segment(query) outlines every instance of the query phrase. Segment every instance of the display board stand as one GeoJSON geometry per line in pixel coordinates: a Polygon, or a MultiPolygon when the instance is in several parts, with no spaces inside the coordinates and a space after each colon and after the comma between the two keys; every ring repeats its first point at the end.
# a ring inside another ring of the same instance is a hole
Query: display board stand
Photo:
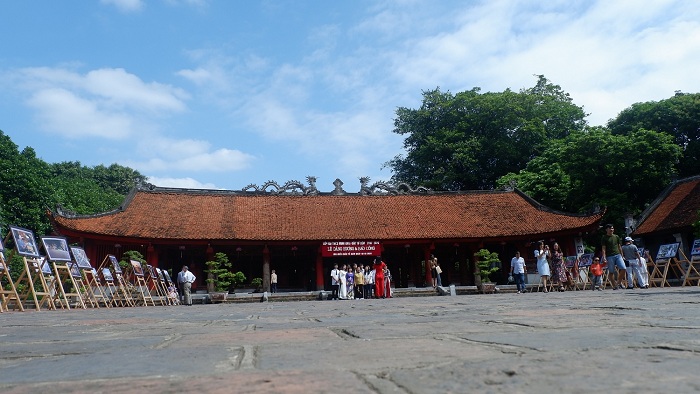
{"type": "Polygon", "coordinates": [[[13,310],[17,309],[24,312],[24,308],[16,289],[15,284],[11,277],[8,265],[7,264],[2,253],[0,253],[0,312],[9,311],[10,302],[12,302],[13,310]]]}
{"type": "MultiPolygon", "coordinates": [[[[149,289],[155,288],[158,300],[161,306],[165,306],[167,302],[167,293],[166,289],[162,286],[154,268],[150,265],[146,265],[146,270],[147,276],[146,280],[148,284],[147,288],[149,289]]],[[[150,289],[148,293],[150,294],[150,289]]]]}
{"type": "Polygon", "coordinates": [[[678,262],[681,263],[685,262],[687,264],[687,268],[684,274],[683,286],[692,285],[692,281],[696,281],[696,286],[700,286],[700,255],[692,255],[689,261],[682,251],[679,252],[685,260],[678,262]]]}
{"type": "Polygon", "coordinates": [[[83,296],[80,291],[80,288],[85,286],[83,282],[82,278],[77,278],[72,275],[69,263],[61,263],[53,262],[52,264],[60,295],[57,299],[59,300],[59,306],[64,307],[69,310],[71,309],[69,299],[69,297],[74,297],[76,300],[76,305],[86,310],[86,306],[83,300],[83,296]],[[66,291],[66,287],[72,286],[73,291],[71,292],[66,291]]]}
{"type": "Polygon", "coordinates": [[[46,305],[51,311],[56,309],[53,299],[53,295],[50,291],[50,288],[42,271],[41,266],[41,261],[36,259],[29,259],[23,256],[23,269],[15,283],[15,288],[23,288],[19,285],[24,285],[24,290],[19,294],[22,303],[26,304],[31,295],[35,310],[40,311],[42,306],[46,305]],[[36,287],[41,286],[41,291],[36,287]]]}
{"type": "Polygon", "coordinates": [[[82,274],[86,281],[86,290],[90,299],[94,302],[96,307],[100,309],[100,301],[105,307],[110,308],[110,302],[105,295],[104,288],[100,282],[94,270],[85,268],[86,269],[82,269],[82,274]]]}
{"type": "Polygon", "coordinates": [[[135,302],[131,295],[130,288],[124,277],[120,267],[118,271],[115,267],[115,263],[118,267],[118,263],[115,256],[107,255],[103,260],[98,269],[101,273],[105,269],[110,271],[112,278],[111,280],[102,276],[109,289],[111,298],[114,305],[134,307],[135,306],[135,302]]]}

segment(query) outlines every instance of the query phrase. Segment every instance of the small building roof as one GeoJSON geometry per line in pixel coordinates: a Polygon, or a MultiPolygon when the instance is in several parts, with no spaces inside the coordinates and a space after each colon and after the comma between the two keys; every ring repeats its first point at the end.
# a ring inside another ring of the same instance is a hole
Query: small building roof
{"type": "Polygon", "coordinates": [[[384,240],[427,239],[477,239],[482,240],[576,231],[584,232],[596,229],[603,212],[586,215],[563,213],[547,208],[518,191],[484,191],[411,194],[366,195],[354,194],[279,195],[262,192],[245,192],[160,188],[135,188],[117,210],[96,215],[80,216],[58,211],[49,213],[53,224],[58,233],[73,235],[89,234],[101,237],[122,237],[167,240],[188,240],[293,241],[371,239],[384,240]]]}
{"type": "Polygon", "coordinates": [[[692,228],[692,224],[698,220],[698,212],[700,209],[700,176],[694,176],[676,181],[667,187],[641,215],[637,228],[632,234],[639,236],[655,233],[665,233],[688,230],[692,228]]]}

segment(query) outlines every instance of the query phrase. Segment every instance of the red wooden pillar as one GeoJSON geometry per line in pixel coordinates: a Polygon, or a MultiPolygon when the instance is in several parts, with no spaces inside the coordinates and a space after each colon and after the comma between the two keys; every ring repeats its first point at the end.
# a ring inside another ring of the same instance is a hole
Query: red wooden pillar
{"type": "Polygon", "coordinates": [[[262,250],[263,258],[263,292],[270,292],[270,283],[271,279],[270,275],[270,252],[266,244],[262,250]]]}
{"type": "Polygon", "coordinates": [[[146,258],[147,264],[148,264],[154,267],[158,267],[158,254],[155,248],[152,244],[149,244],[147,250],[147,254],[146,258]]]}
{"type": "Polygon", "coordinates": [[[316,290],[324,290],[324,277],[323,260],[320,246],[318,249],[316,261],[315,265],[316,277],[316,290]]]}

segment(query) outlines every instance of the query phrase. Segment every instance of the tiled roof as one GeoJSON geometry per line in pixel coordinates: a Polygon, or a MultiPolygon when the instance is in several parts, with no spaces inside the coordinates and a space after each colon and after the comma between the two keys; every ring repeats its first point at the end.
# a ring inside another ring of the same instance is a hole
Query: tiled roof
{"type": "Polygon", "coordinates": [[[695,176],[677,181],[671,185],[642,213],[638,227],[634,232],[635,235],[640,235],[661,232],[666,232],[690,227],[694,222],[698,220],[698,210],[700,210],[700,176],[695,176]]]}
{"type": "Polygon", "coordinates": [[[156,239],[201,240],[253,240],[262,241],[375,239],[379,240],[475,238],[479,239],[538,234],[592,228],[596,228],[602,213],[587,216],[561,213],[547,209],[518,191],[473,192],[414,195],[321,195],[307,196],[256,194],[157,188],[153,190],[138,190],[129,196],[120,210],[88,217],[73,217],[53,212],[52,219],[57,230],[65,229],[77,233],[156,239]]]}

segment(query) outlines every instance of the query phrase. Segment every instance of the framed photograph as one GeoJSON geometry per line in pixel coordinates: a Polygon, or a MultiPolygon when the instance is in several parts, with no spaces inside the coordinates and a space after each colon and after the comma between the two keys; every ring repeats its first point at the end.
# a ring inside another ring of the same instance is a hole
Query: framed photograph
{"type": "Polygon", "coordinates": [[[164,277],[163,272],[160,268],[156,268],[156,270],[159,280],[164,281],[164,277]]]}
{"type": "Polygon", "coordinates": [[[78,266],[75,262],[69,261],[67,264],[69,268],[72,277],[75,278],[82,278],[82,274],[78,266]]]}
{"type": "Polygon", "coordinates": [[[39,260],[39,264],[41,268],[41,272],[45,275],[53,275],[52,267],[50,262],[47,258],[43,257],[42,256],[39,260]]]}
{"type": "Polygon", "coordinates": [[[62,237],[41,237],[41,240],[47,255],[48,260],[53,261],[65,261],[67,262],[72,261],[66,238],[62,237]]]}
{"type": "Polygon", "coordinates": [[[102,271],[102,275],[105,281],[113,282],[114,280],[110,269],[108,268],[103,268],[102,271]]]}
{"type": "Polygon", "coordinates": [[[173,281],[172,281],[168,271],[166,270],[162,270],[162,272],[166,279],[168,283],[173,283],[173,281]]]}
{"type": "Polygon", "coordinates": [[[84,269],[92,269],[92,266],[83,248],[77,247],[69,247],[77,264],[79,268],[84,269]]]}
{"type": "Polygon", "coordinates": [[[27,229],[19,228],[21,227],[10,226],[11,233],[18,253],[23,256],[27,257],[31,257],[38,258],[40,257],[38,248],[32,231],[27,229]]]}
{"type": "Polygon", "coordinates": [[[147,264],[146,267],[151,278],[157,279],[157,276],[155,270],[153,266],[149,264],[147,264]]]}
{"type": "Polygon", "coordinates": [[[589,253],[581,255],[581,256],[579,260],[579,267],[588,267],[592,264],[593,258],[593,254],[589,253]]]}
{"type": "Polygon", "coordinates": [[[144,275],[144,272],[142,266],[140,262],[135,260],[130,260],[130,261],[134,275],[141,277],[145,276],[144,275]]]}
{"type": "Polygon", "coordinates": [[[114,272],[118,274],[122,274],[122,270],[116,257],[112,255],[108,255],[108,257],[112,265],[114,272]]]}
{"type": "MultiPolygon", "coordinates": [[[[695,241],[694,239],[693,245],[691,249],[691,256],[699,256],[700,254],[700,239],[696,239],[695,241]]],[[[0,249],[1,251],[1,246],[0,249]]]]}
{"type": "Polygon", "coordinates": [[[661,245],[659,248],[656,259],[658,260],[661,259],[669,259],[675,257],[677,253],[679,247],[679,243],[673,243],[675,244],[671,244],[661,245]]]}
{"type": "Polygon", "coordinates": [[[568,268],[573,268],[577,259],[577,256],[567,256],[565,259],[565,267],[568,268]]]}

